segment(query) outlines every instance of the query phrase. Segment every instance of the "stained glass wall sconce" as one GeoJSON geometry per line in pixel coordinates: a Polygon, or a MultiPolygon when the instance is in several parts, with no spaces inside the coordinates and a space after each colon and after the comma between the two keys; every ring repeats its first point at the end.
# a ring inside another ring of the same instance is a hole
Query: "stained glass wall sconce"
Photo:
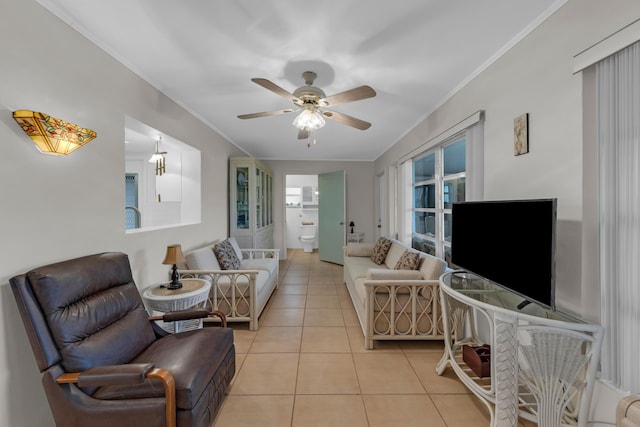
{"type": "Polygon", "coordinates": [[[96,133],[92,130],[72,124],[43,113],[26,110],[18,110],[13,113],[13,117],[23,130],[33,141],[42,153],[54,155],[66,155],[72,152],[91,141],[96,137],[96,133]]]}

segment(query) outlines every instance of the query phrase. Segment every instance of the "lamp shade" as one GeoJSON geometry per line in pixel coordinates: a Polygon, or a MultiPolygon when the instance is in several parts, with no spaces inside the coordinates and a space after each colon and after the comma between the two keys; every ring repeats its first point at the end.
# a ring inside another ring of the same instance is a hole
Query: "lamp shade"
{"type": "Polygon", "coordinates": [[[187,262],[182,252],[180,243],[175,245],[171,245],[167,246],[166,254],[162,264],[173,265],[187,262]]]}
{"type": "Polygon", "coordinates": [[[13,117],[27,135],[32,139],[36,146],[42,153],[56,155],[66,155],[72,152],[91,141],[96,137],[96,133],[92,130],[75,125],[53,117],[47,114],[25,110],[18,110],[13,113],[13,117]]]}
{"type": "Polygon", "coordinates": [[[303,110],[294,120],[293,124],[297,129],[317,130],[325,125],[325,121],[321,114],[316,111],[307,110],[303,110]]]}

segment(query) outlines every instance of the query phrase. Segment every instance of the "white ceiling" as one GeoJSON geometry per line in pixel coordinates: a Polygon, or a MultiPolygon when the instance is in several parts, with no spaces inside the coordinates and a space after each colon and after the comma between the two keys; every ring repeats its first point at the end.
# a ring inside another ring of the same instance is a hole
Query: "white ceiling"
{"type": "Polygon", "coordinates": [[[474,76],[563,4],[566,0],[327,0],[319,1],[265,0],[93,0],[37,0],[44,6],[128,67],[249,154],[262,159],[303,160],[374,160],[474,76]],[[317,144],[310,147],[297,139],[297,130],[291,125],[296,113],[246,120],[237,119],[236,115],[290,108],[293,104],[249,80],[254,77],[266,78],[290,92],[304,84],[300,74],[308,69],[319,74],[314,84],[330,95],[362,85],[370,85],[377,91],[377,97],[338,106],[334,110],[373,123],[370,129],[362,131],[329,120],[316,134],[317,144]]]}

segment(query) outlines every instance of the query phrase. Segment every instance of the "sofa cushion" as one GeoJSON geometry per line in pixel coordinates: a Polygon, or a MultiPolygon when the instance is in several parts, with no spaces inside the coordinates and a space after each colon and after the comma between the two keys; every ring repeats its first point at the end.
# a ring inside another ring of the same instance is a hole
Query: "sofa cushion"
{"type": "Polygon", "coordinates": [[[270,293],[270,289],[267,285],[270,279],[270,275],[264,271],[259,271],[256,276],[257,297],[258,301],[262,300],[264,298],[269,298],[270,293]]]}
{"type": "MultiPolygon", "coordinates": [[[[366,288],[363,281],[368,280],[364,277],[362,277],[357,279],[354,283],[354,288],[356,292],[355,298],[356,297],[358,301],[360,306],[365,306],[366,296],[366,288]]],[[[352,297],[354,297],[353,294],[352,297]]]]}
{"type": "Polygon", "coordinates": [[[393,241],[390,248],[384,261],[384,263],[388,269],[394,269],[404,252],[407,248],[406,246],[397,241],[393,241]]]}
{"type": "Polygon", "coordinates": [[[406,249],[394,267],[395,270],[413,270],[417,269],[418,265],[419,265],[420,257],[419,253],[407,250],[406,249]]]}
{"type": "MultiPolygon", "coordinates": [[[[366,278],[367,272],[370,268],[379,267],[371,261],[371,259],[364,257],[350,257],[348,264],[348,268],[345,267],[344,270],[350,277],[351,281],[354,282],[360,278],[366,278]]],[[[384,266],[379,266],[380,268],[384,268],[384,266]]]]}
{"type": "Polygon", "coordinates": [[[240,269],[245,270],[260,270],[265,271],[269,273],[269,275],[276,275],[278,270],[278,261],[274,258],[256,258],[254,259],[249,259],[241,260],[240,263],[241,264],[240,269]]]}
{"type": "Polygon", "coordinates": [[[230,243],[234,250],[238,259],[242,260],[243,258],[243,254],[241,249],[235,237],[232,236],[227,239],[230,243]]]}
{"type": "Polygon", "coordinates": [[[195,270],[222,270],[219,264],[216,256],[212,248],[207,246],[187,253],[185,257],[188,269],[195,270]]]}
{"type": "Polygon", "coordinates": [[[349,243],[346,247],[345,255],[355,257],[371,257],[373,252],[374,244],[372,243],[349,243]]]}
{"type": "Polygon", "coordinates": [[[377,269],[368,269],[367,275],[367,279],[374,280],[424,280],[421,272],[417,270],[399,270],[377,269]]]}
{"type": "Polygon", "coordinates": [[[231,243],[227,238],[225,240],[215,245],[214,252],[219,263],[223,270],[236,270],[240,269],[240,260],[236,254],[231,243]]]}
{"type": "Polygon", "coordinates": [[[419,269],[422,273],[425,280],[438,280],[439,278],[444,272],[446,268],[446,262],[441,259],[428,254],[422,254],[422,260],[419,269]]]}
{"type": "Polygon", "coordinates": [[[380,237],[373,248],[370,258],[372,261],[378,265],[382,265],[385,261],[388,252],[392,244],[391,240],[384,237],[380,237]]]}

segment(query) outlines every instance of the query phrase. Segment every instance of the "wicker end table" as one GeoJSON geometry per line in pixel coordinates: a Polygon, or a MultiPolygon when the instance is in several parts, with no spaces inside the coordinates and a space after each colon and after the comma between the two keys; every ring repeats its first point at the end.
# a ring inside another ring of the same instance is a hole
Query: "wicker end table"
{"type": "MultiPolygon", "coordinates": [[[[182,279],[183,288],[173,290],[167,289],[168,282],[152,286],[145,289],[142,296],[146,306],[151,310],[163,313],[202,307],[206,304],[211,286],[208,281],[201,279],[182,279]]],[[[174,333],[201,328],[202,326],[202,319],[189,320],[166,323],[160,323],[163,328],[169,332],[174,333]]]]}

